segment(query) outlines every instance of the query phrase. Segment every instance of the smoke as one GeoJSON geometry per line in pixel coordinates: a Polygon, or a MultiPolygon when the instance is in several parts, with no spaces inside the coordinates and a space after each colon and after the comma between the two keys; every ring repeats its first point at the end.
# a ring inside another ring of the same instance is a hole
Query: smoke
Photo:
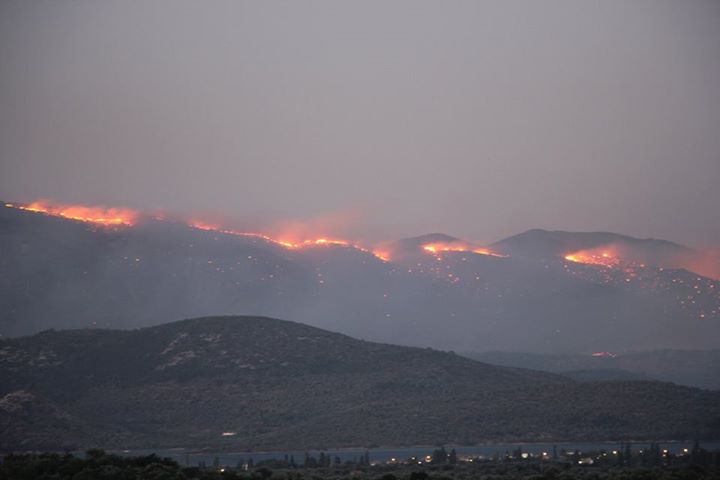
{"type": "MultiPolygon", "coordinates": [[[[234,235],[188,227],[185,221],[159,221],[147,215],[131,227],[111,227],[3,207],[0,219],[0,244],[2,271],[0,289],[0,335],[28,334],[44,328],[90,327],[133,328],[198,316],[233,314],[265,315],[297,321],[362,338],[393,343],[466,351],[494,349],[571,352],[614,351],[660,348],[704,348],[717,346],[719,301],[711,281],[697,281],[697,274],[650,267],[634,277],[623,269],[603,269],[564,261],[562,257],[512,255],[500,257],[472,253],[472,244],[439,233],[396,242],[399,254],[386,263],[368,252],[343,244],[309,244],[302,248],[289,248],[260,236],[234,235]],[[434,252],[422,248],[428,244],[448,249],[434,252]]],[[[641,258],[639,246],[601,244],[631,262],[691,253],[689,249],[659,241],[644,245],[652,251],[641,258]]],[[[320,219],[317,225],[342,228],[347,217],[320,219]]]]}
{"type": "Polygon", "coordinates": [[[609,267],[640,267],[649,266],[667,269],[682,269],[716,280],[720,279],[720,250],[715,249],[697,250],[684,247],[666,242],[651,241],[643,242],[616,242],[593,248],[570,252],[564,257],[568,260],[579,263],[594,264],[609,267]]]}
{"type": "Polygon", "coordinates": [[[680,254],[673,258],[669,259],[668,263],[671,267],[678,268],[682,268],[716,280],[720,280],[720,248],[699,250],[685,254],[680,254]]]}

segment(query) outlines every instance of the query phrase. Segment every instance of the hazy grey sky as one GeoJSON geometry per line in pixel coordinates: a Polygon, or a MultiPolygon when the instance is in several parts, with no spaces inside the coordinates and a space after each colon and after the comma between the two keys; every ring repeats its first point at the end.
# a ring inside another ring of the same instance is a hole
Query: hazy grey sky
{"type": "Polygon", "coordinates": [[[698,0],[358,1],[64,1],[0,0],[0,199],[26,201],[45,196],[63,201],[202,212],[218,211],[248,225],[284,219],[329,222],[338,234],[377,239],[440,231],[488,242],[531,228],[610,231],[671,239],[696,245],[720,245],[720,2],[698,0]]]}

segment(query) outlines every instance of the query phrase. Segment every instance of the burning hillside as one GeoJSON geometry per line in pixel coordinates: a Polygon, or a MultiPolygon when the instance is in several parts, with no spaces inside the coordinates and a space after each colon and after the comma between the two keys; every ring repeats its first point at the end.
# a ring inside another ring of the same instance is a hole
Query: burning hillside
{"type": "MultiPolygon", "coordinates": [[[[98,206],[70,205],[55,203],[48,200],[39,200],[29,204],[11,203],[5,203],[6,207],[98,225],[106,227],[130,227],[136,225],[139,219],[145,217],[139,212],[125,208],[110,208],[98,206]]],[[[191,219],[184,222],[189,227],[195,229],[215,232],[220,234],[255,238],[292,250],[314,247],[323,247],[327,246],[352,248],[372,255],[385,262],[390,261],[392,255],[391,250],[379,247],[369,248],[352,241],[323,235],[308,238],[292,239],[281,237],[274,237],[264,233],[240,231],[217,224],[197,219],[191,219]]],[[[503,256],[493,252],[486,248],[480,248],[465,242],[432,242],[422,245],[422,250],[426,253],[435,255],[445,252],[466,252],[481,255],[503,256]]]]}
{"type": "Polygon", "coordinates": [[[463,252],[484,255],[503,257],[504,255],[497,254],[486,248],[481,248],[462,242],[455,242],[451,243],[445,242],[436,242],[422,245],[423,250],[432,254],[440,254],[444,252],[463,252]]]}
{"type": "Polygon", "coordinates": [[[611,252],[602,248],[601,250],[591,250],[575,252],[564,256],[564,259],[576,263],[602,266],[608,268],[615,268],[621,266],[621,259],[611,252]]]}
{"type": "Polygon", "coordinates": [[[659,251],[637,245],[617,242],[596,247],[569,252],[562,257],[566,260],[577,264],[592,265],[607,269],[632,270],[642,269],[647,266],[665,269],[684,269],[716,280],[720,278],[720,256],[717,252],[705,251],[705,252],[684,248],[671,251],[664,249],[659,251]]]}
{"type": "Polygon", "coordinates": [[[133,226],[136,222],[139,216],[138,212],[125,208],[110,208],[94,206],[56,204],[46,200],[39,200],[26,205],[13,203],[5,203],[6,207],[14,208],[32,212],[61,217],[72,220],[90,223],[105,226],[133,226]]]}
{"type": "MultiPolygon", "coordinates": [[[[127,208],[110,208],[97,206],[71,205],[54,203],[47,200],[39,200],[29,204],[11,203],[5,203],[5,207],[36,213],[64,218],[70,220],[108,227],[132,227],[144,216],[138,212],[127,208]]],[[[358,244],[347,240],[322,236],[291,241],[280,238],[275,238],[263,233],[239,231],[199,220],[193,219],[185,222],[188,227],[199,230],[210,231],[226,235],[256,238],[289,249],[299,249],[312,247],[335,246],[352,248],[371,254],[386,262],[388,256],[380,251],[374,252],[358,244]]]]}
{"type": "Polygon", "coordinates": [[[186,224],[192,228],[211,231],[229,235],[259,238],[266,241],[288,249],[300,249],[312,247],[320,247],[331,246],[352,248],[367,253],[371,254],[383,261],[388,261],[383,256],[381,252],[376,252],[361,246],[359,244],[346,240],[321,236],[317,238],[305,239],[296,241],[274,238],[266,234],[254,232],[244,232],[225,228],[218,225],[213,225],[197,221],[191,221],[186,224]]]}
{"type": "MultiPolygon", "coordinates": [[[[598,283],[606,284],[641,293],[654,293],[664,295],[699,319],[716,318],[720,316],[720,289],[717,281],[680,268],[669,268],[660,264],[645,264],[642,254],[634,257],[630,249],[611,245],[603,247],[574,252],[565,256],[564,268],[571,275],[598,283]]],[[[671,261],[665,264],[673,265],[671,261]]]]}
{"type": "MultiPolygon", "coordinates": [[[[385,243],[373,246],[365,246],[357,242],[324,234],[310,235],[310,229],[305,228],[303,236],[286,234],[272,235],[260,232],[244,231],[194,218],[181,221],[191,228],[234,236],[255,238],[291,250],[315,247],[346,247],[370,254],[386,263],[395,259],[401,261],[416,252],[428,254],[440,261],[445,253],[463,253],[499,257],[509,257],[510,253],[479,246],[450,236],[435,234],[408,240],[409,244],[395,243],[385,243]]],[[[644,268],[648,265],[660,268],[684,268],[714,278],[718,278],[719,260],[689,249],[669,253],[665,251],[659,254],[640,246],[617,242],[568,252],[561,255],[564,260],[575,264],[598,267],[626,273],[630,277],[636,276],[635,270],[644,268]]],[[[63,204],[46,200],[39,200],[28,204],[16,203],[5,203],[6,207],[47,215],[109,228],[135,226],[142,218],[152,218],[130,208],[63,204]]]]}

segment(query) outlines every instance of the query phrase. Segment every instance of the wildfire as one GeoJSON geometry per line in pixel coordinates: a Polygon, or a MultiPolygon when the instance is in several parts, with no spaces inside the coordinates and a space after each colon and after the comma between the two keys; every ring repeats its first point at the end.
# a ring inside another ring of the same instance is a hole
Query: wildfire
{"type": "Polygon", "coordinates": [[[332,246],[349,247],[373,255],[384,262],[388,261],[388,256],[367,249],[359,245],[346,240],[323,237],[298,241],[292,241],[277,239],[261,233],[251,232],[243,232],[224,228],[218,225],[205,223],[201,221],[191,221],[186,224],[195,229],[211,231],[231,235],[258,238],[288,249],[298,249],[319,246],[332,246]]]}
{"type": "MultiPolygon", "coordinates": [[[[46,200],[39,200],[28,204],[5,203],[6,207],[79,221],[109,227],[127,227],[135,225],[141,216],[139,212],[124,208],[109,208],[101,206],[71,205],[57,203],[46,200]]],[[[369,249],[348,240],[325,236],[295,239],[271,236],[264,233],[240,231],[228,228],[221,225],[197,219],[185,222],[189,227],[199,230],[209,231],[229,235],[256,238],[292,250],[317,247],[346,247],[370,254],[384,262],[389,262],[391,257],[391,250],[380,245],[379,248],[369,249]]],[[[435,242],[422,245],[422,251],[437,255],[446,252],[464,252],[490,256],[504,257],[486,248],[480,248],[468,243],[458,241],[456,242],[435,242]]]]}
{"type": "Polygon", "coordinates": [[[376,249],[372,251],[373,255],[378,258],[385,262],[389,262],[390,260],[391,255],[390,255],[389,251],[378,249],[376,249]]]}
{"type": "MultiPolygon", "coordinates": [[[[4,203],[5,207],[53,216],[110,227],[131,226],[135,225],[140,216],[139,212],[124,208],[109,208],[98,206],[70,205],[54,203],[44,199],[27,204],[4,203]]],[[[304,239],[295,241],[275,238],[262,233],[237,231],[199,220],[186,221],[188,226],[195,229],[215,232],[230,235],[257,238],[288,249],[297,249],[313,247],[334,246],[347,247],[371,254],[384,262],[388,262],[389,254],[382,252],[374,252],[359,245],[346,240],[322,236],[317,238],[304,239]]]]}
{"type": "Polygon", "coordinates": [[[461,242],[448,243],[440,242],[439,242],[422,245],[422,249],[427,252],[434,254],[445,252],[466,252],[497,257],[501,257],[505,256],[493,252],[486,248],[477,248],[461,242]]]}
{"type": "Polygon", "coordinates": [[[571,262],[584,264],[597,265],[609,268],[618,267],[622,260],[612,252],[608,250],[583,250],[566,255],[564,259],[571,262]]]}
{"type": "Polygon", "coordinates": [[[248,237],[257,238],[289,248],[294,248],[295,244],[272,238],[262,233],[250,232],[242,232],[224,228],[218,225],[195,220],[187,222],[188,226],[195,229],[215,232],[230,235],[248,237]]]}
{"type": "Polygon", "coordinates": [[[41,200],[25,205],[6,203],[5,206],[22,210],[49,215],[62,217],[67,219],[107,226],[131,226],[135,224],[138,217],[138,212],[124,208],[109,208],[92,206],[52,204],[49,201],[41,200]]]}

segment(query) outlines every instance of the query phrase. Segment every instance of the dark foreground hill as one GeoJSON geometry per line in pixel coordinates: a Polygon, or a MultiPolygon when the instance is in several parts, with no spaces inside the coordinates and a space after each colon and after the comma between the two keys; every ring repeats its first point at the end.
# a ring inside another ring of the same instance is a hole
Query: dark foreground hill
{"type": "Polygon", "coordinates": [[[0,445],[1,449],[182,446],[222,448],[301,448],[343,446],[396,445],[521,440],[565,440],[705,438],[720,438],[720,393],[656,382],[612,382],[580,383],[558,376],[529,370],[492,366],[446,352],[368,342],[296,323],[259,317],[215,317],[182,321],[134,331],[91,330],[47,331],[34,336],[0,341],[0,445]]]}

